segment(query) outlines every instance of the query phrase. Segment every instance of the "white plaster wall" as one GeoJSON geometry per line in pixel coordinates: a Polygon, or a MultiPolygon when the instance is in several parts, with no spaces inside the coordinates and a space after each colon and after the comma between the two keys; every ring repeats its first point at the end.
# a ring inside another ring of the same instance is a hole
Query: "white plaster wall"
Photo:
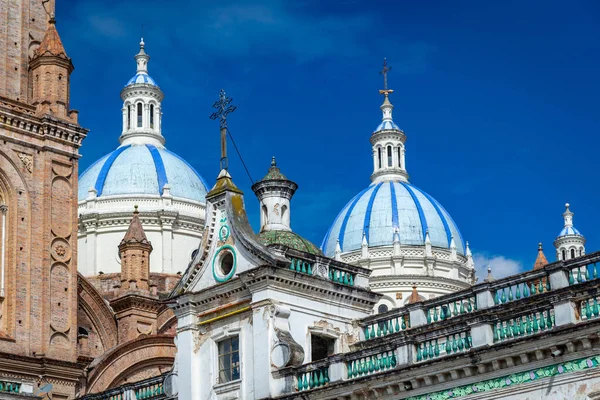
{"type": "MultiPolygon", "coordinates": [[[[85,276],[96,275],[100,272],[107,273],[119,273],[121,268],[118,253],[118,246],[127,231],[128,226],[118,226],[105,229],[98,229],[96,234],[80,235],[78,241],[78,270],[85,276]],[[95,240],[95,252],[91,242],[95,240]]],[[[163,232],[159,225],[143,226],[148,239],[154,247],[150,257],[150,271],[169,273],[184,272],[190,262],[192,251],[198,248],[201,237],[201,232],[184,229],[174,230],[170,241],[163,243],[163,232]],[[172,248],[170,259],[162,259],[169,252],[164,251],[164,246],[167,242],[172,248]]]]}

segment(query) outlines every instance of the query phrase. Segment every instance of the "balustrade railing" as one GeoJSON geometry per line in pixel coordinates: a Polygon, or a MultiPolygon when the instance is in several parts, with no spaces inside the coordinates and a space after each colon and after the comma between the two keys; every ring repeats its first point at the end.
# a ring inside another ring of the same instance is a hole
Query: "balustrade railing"
{"type": "Polygon", "coordinates": [[[365,326],[364,330],[365,336],[365,340],[368,340],[384,336],[406,330],[406,329],[410,328],[410,314],[404,314],[389,317],[372,322],[365,326]]]}
{"type": "MultiPolygon", "coordinates": [[[[336,283],[351,286],[355,285],[356,274],[339,268],[329,266],[327,274],[327,278],[336,283]]],[[[309,275],[317,275],[317,269],[316,265],[312,262],[298,258],[291,258],[290,270],[309,275]]]]}
{"type": "Polygon", "coordinates": [[[532,335],[541,332],[549,330],[555,325],[554,312],[551,308],[543,311],[535,312],[501,321],[497,322],[494,326],[494,342],[501,342],[520,337],[532,335]]]}
{"type": "Polygon", "coordinates": [[[437,338],[424,341],[415,345],[417,362],[425,361],[443,356],[454,354],[466,351],[472,348],[472,338],[469,330],[465,332],[457,333],[444,336],[437,338]]]}
{"type": "Polygon", "coordinates": [[[136,399],[140,400],[141,399],[151,399],[158,395],[164,394],[163,383],[159,382],[160,383],[155,383],[145,387],[140,388],[135,390],[136,399]]]}
{"type": "Polygon", "coordinates": [[[600,308],[598,304],[598,297],[594,296],[594,297],[581,301],[580,306],[580,310],[581,310],[580,314],[583,321],[587,320],[594,319],[600,316],[600,308]]]}
{"type": "Polygon", "coordinates": [[[461,315],[470,313],[477,310],[476,296],[472,295],[462,299],[452,300],[426,309],[427,322],[430,323],[444,320],[461,315]]]}
{"type": "Polygon", "coordinates": [[[514,283],[504,287],[496,289],[493,295],[495,305],[504,304],[524,298],[527,298],[533,295],[545,293],[551,291],[550,281],[549,276],[538,278],[520,282],[514,283]]]}
{"type": "Polygon", "coordinates": [[[315,271],[314,272],[313,264],[305,260],[300,259],[296,258],[292,258],[291,260],[290,269],[296,272],[302,273],[310,275],[313,275],[315,271]]]}
{"type": "Polygon", "coordinates": [[[600,278],[600,267],[595,263],[591,263],[586,265],[580,266],[576,266],[569,269],[569,275],[568,277],[569,285],[573,285],[600,278]]]}
{"type": "Polygon", "coordinates": [[[397,358],[394,351],[385,351],[380,353],[362,357],[352,360],[346,362],[347,372],[347,379],[351,379],[369,375],[380,372],[389,370],[395,368],[397,365],[397,358]]]}
{"type": "Polygon", "coordinates": [[[297,390],[302,391],[322,387],[326,385],[330,381],[329,374],[329,365],[326,365],[312,369],[308,371],[300,372],[297,376],[297,390]]]}
{"type": "Polygon", "coordinates": [[[355,275],[349,272],[344,271],[330,266],[328,275],[329,279],[334,282],[343,284],[349,286],[354,286],[355,275]]]}
{"type": "Polygon", "coordinates": [[[9,393],[19,393],[20,391],[21,384],[17,382],[12,382],[0,381],[0,392],[9,393]]]}

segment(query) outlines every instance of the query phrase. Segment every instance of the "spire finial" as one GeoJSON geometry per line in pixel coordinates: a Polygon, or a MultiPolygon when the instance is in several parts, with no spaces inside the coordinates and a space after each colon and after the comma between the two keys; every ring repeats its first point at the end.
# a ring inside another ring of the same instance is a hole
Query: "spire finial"
{"type": "Polygon", "coordinates": [[[384,94],[387,99],[388,94],[392,93],[394,91],[390,89],[388,89],[387,77],[387,73],[391,70],[391,67],[388,67],[386,58],[384,58],[383,67],[383,68],[380,72],[381,75],[383,75],[384,81],[384,89],[379,91],[381,93],[379,94],[384,94]]]}
{"type": "Polygon", "coordinates": [[[210,115],[210,119],[214,120],[218,118],[220,122],[221,144],[221,169],[226,170],[228,169],[227,160],[226,141],[227,125],[227,115],[235,111],[236,110],[236,106],[229,104],[232,102],[232,98],[226,96],[224,89],[221,89],[219,99],[213,104],[213,108],[218,109],[210,115]]]}
{"type": "Polygon", "coordinates": [[[274,167],[276,167],[277,163],[276,165],[276,160],[275,156],[272,156],[271,166],[274,167]]]}
{"type": "Polygon", "coordinates": [[[138,205],[134,205],[134,214],[139,214],[138,207],[138,205]]]}

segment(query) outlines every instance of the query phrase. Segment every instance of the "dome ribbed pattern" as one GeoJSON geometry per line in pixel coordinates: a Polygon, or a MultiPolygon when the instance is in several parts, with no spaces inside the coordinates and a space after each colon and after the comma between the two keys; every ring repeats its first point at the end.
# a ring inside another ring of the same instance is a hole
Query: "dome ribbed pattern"
{"type": "Polygon", "coordinates": [[[427,231],[433,247],[450,248],[452,237],[454,237],[458,253],[465,255],[465,247],[463,239],[456,225],[446,210],[434,199],[430,195],[410,184],[402,182],[382,182],[369,186],[354,197],[342,210],[327,233],[322,244],[322,248],[326,256],[334,256],[337,241],[339,238],[341,250],[345,252],[361,249],[363,232],[370,247],[393,245],[394,233],[398,233],[400,243],[404,245],[424,245],[427,231]]]}
{"type": "Polygon", "coordinates": [[[171,196],[203,202],[205,202],[207,186],[201,176],[184,160],[177,155],[164,148],[159,148],[149,144],[142,145],[123,145],[91,165],[79,178],[79,202],[87,198],[89,189],[94,188],[97,192],[97,196],[130,195],[162,195],[164,185],[169,184],[171,196]]]}

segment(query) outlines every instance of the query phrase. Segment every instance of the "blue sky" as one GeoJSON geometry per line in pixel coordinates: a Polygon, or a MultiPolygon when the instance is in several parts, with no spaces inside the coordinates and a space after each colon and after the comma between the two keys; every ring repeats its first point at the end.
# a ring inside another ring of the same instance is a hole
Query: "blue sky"
{"type": "MultiPolygon", "coordinates": [[[[372,165],[369,136],[380,120],[381,63],[385,56],[392,67],[388,83],[393,90],[394,120],[407,134],[407,167],[412,183],[434,196],[451,214],[476,255],[479,269],[490,260],[496,276],[532,266],[540,240],[550,261],[555,259],[552,243],[561,228],[565,201],[571,202],[577,228],[586,236],[588,253],[597,249],[600,242],[597,174],[600,119],[598,96],[600,92],[600,3],[572,1],[293,1],[57,1],[57,26],[68,53],[76,67],[71,79],[71,106],[80,110],[80,123],[91,130],[83,145],[80,171],[117,146],[121,129],[120,90],[136,70],[132,56],[137,52],[142,23],[147,52],[152,56],[148,70],[165,92],[163,126],[168,148],[188,160],[212,186],[218,173],[219,155],[218,123],[208,118],[220,88],[224,88],[238,107],[228,124],[255,181],[264,175],[274,154],[283,172],[300,186],[292,204],[292,227],[318,245],[345,202],[369,184],[372,165]]],[[[250,182],[236,155],[230,153],[230,169],[235,181],[246,192],[246,206],[253,225],[258,226],[258,204],[250,188],[250,182]]]]}

